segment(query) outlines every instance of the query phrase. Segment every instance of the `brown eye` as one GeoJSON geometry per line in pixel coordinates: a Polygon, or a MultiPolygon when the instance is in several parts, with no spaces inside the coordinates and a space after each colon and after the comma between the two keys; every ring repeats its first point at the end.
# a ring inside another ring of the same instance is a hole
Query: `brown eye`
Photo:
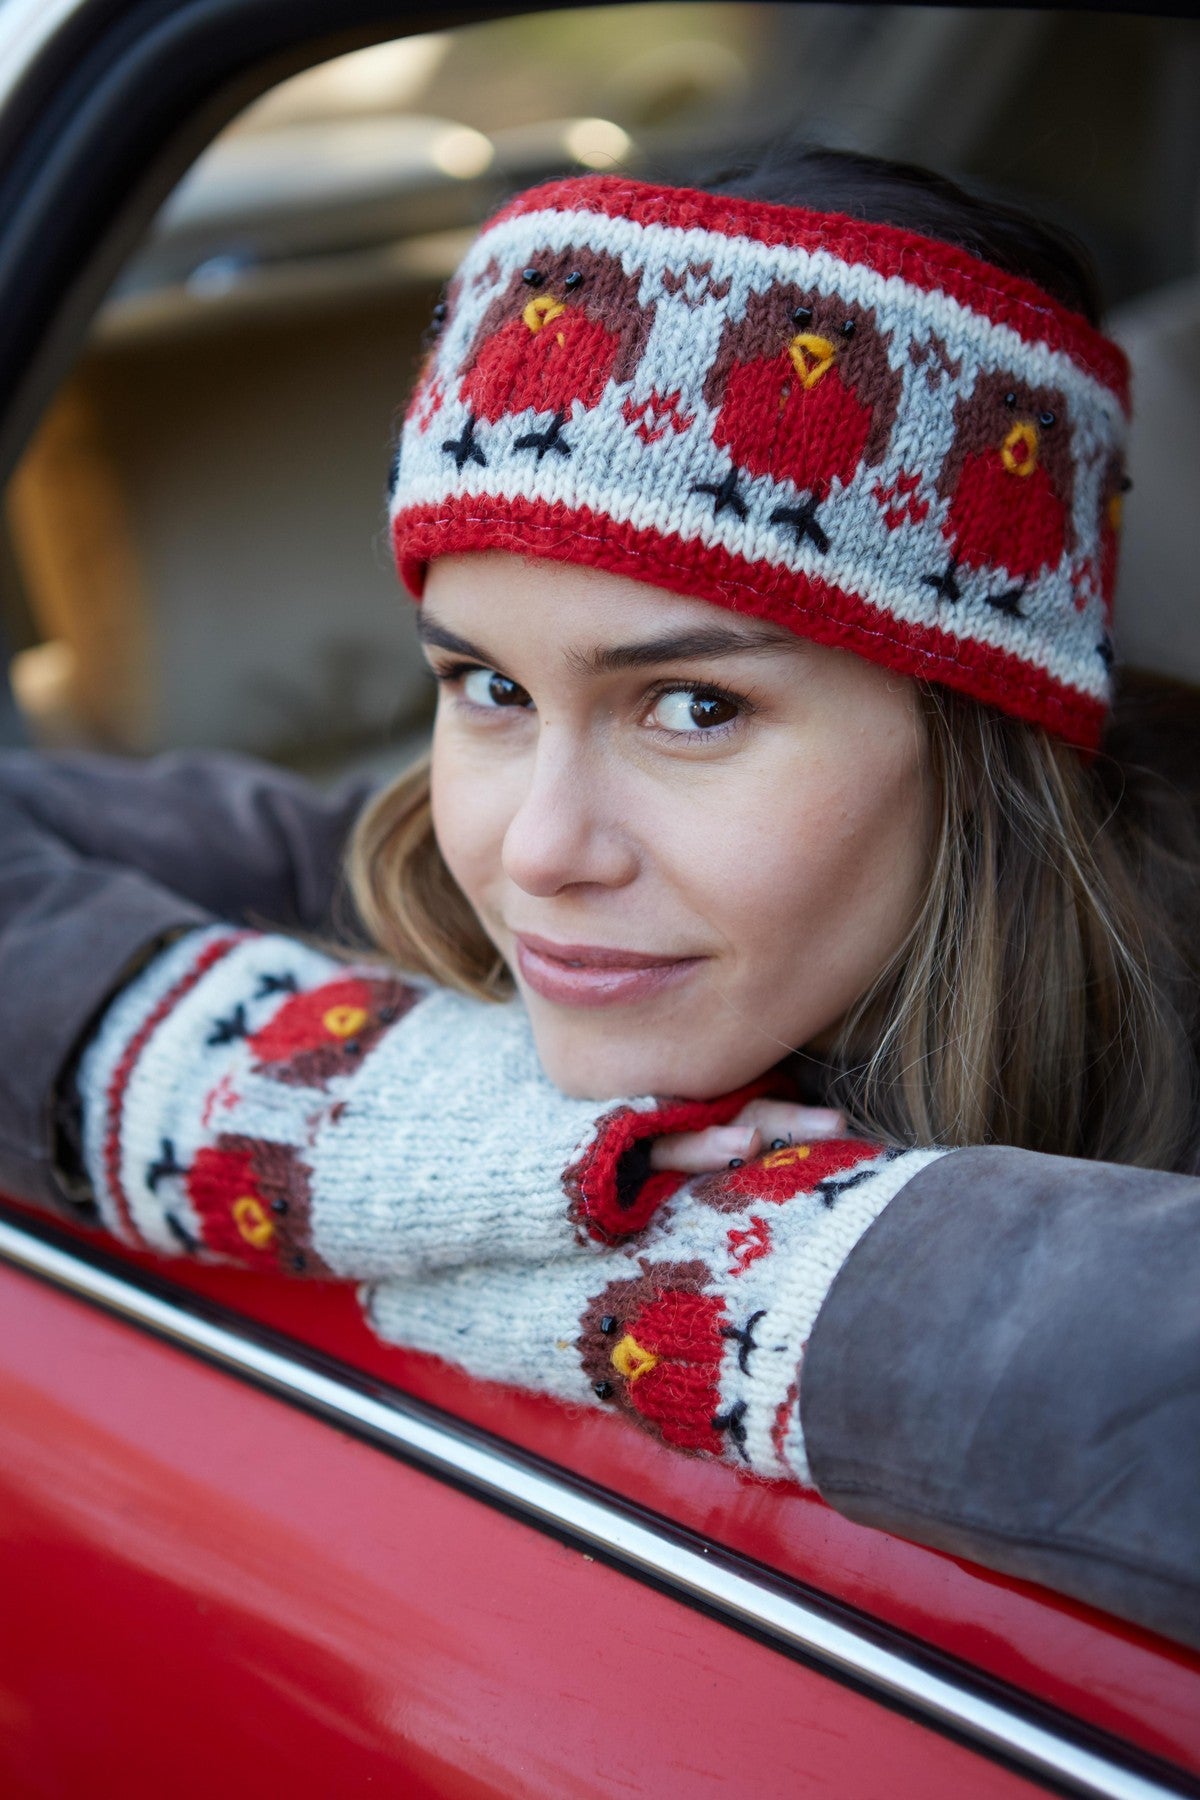
{"type": "Polygon", "coordinates": [[[482,668],[475,668],[466,672],[462,682],[462,691],[466,699],[475,706],[490,709],[530,706],[530,698],[527,691],[510,679],[495,671],[482,668]]]}
{"type": "Polygon", "coordinates": [[[533,267],[528,267],[522,273],[522,278],[523,282],[531,286],[538,286],[542,284],[544,280],[544,276],[540,271],[533,267]]]}
{"type": "Polygon", "coordinates": [[[738,717],[741,709],[734,699],[717,691],[701,688],[686,688],[669,691],[660,695],[649,718],[658,729],[672,733],[689,734],[707,731],[730,723],[738,717]]]}
{"type": "Polygon", "coordinates": [[[584,278],[580,271],[575,270],[566,275],[563,286],[567,290],[576,290],[582,283],[584,278]]]}

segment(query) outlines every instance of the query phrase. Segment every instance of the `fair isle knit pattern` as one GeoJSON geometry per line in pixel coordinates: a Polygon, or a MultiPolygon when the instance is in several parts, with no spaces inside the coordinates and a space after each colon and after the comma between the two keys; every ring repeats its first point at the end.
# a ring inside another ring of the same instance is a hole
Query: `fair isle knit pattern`
{"type": "Polygon", "coordinates": [[[671,1448],[727,1460],[743,1470],[811,1485],[800,1406],[804,1350],[821,1305],[846,1257],[883,1208],[919,1170],[945,1151],[881,1152],[878,1146],[843,1142],[790,1146],[775,1156],[770,1182],[758,1179],[770,1156],[747,1166],[740,1192],[722,1176],[693,1180],[664,1205],[635,1244],[600,1251],[596,1258],[462,1269],[419,1286],[389,1280],[363,1290],[367,1319],[383,1339],[442,1356],[481,1377],[539,1390],[563,1400],[617,1411],[671,1448]],[[841,1159],[844,1166],[822,1177],[820,1169],[841,1159]]]}
{"type": "Polygon", "coordinates": [[[804,1343],[839,1266],[887,1201],[936,1151],[892,1152],[851,1140],[785,1146],[744,1165],[694,1179],[649,1170],[648,1144],[655,1136],[729,1121],[755,1088],[708,1103],[638,1099],[608,1105],[565,1098],[540,1071],[526,1013],[414,984],[378,967],[352,968],[285,937],[216,929],[190,933],[159,955],[110,1005],[80,1064],[85,1160],[105,1223],[128,1243],[161,1253],[224,1260],[262,1271],[363,1280],[366,1315],[383,1338],[442,1356],[478,1375],[616,1410],[674,1448],[723,1457],[759,1472],[808,1479],[798,1401],[804,1343]]]}
{"type": "Polygon", "coordinates": [[[387,1274],[417,1275],[487,1256],[549,1255],[589,1235],[568,1204],[560,1179],[594,1131],[595,1104],[564,1098],[542,1074],[521,1006],[490,1007],[374,969],[354,969],[284,937],[216,930],[191,933],[161,955],[111,1005],[81,1064],[85,1157],[105,1223],[128,1241],[161,1252],[215,1253],[264,1270],[358,1278],[387,1274]]]}
{"type": "Polygon", "coordinates": [[[439,335],[408,412],[393,473],[392,533],[401,576],[418,597],[429,561],[443,554],[491,548],[594,565],[753,615],[914,676],[946,684],[1093,749],[1110,699],[1110,618],[1124,473],[1129,373],[1121,350],[1041,290],[958,249],[899,230],[831,215],[600,176],[534,188],[501,212],[476,240],[439,309],[439,335]]]}
{"type": "Polygon", "coordinates": [[[213,1253],[266,1270],[342,1277],[415,1276],[481,1259],[525,1259],[628,1238],[683,1181],[682,1175],[650,1174],[645,1149],[651,1136],[727,1122],[763,1083],[708,1103],[630,1099],[597,1116],[596,1103],[562,1096],[541,1071],[524,1007],[488,1005],[375,968],[354,968],[286,937],[217,928],[188,934],[159,956],[112,1002],[80,1065],[85,1158],[105,1224],[128,1242],[161,1252],[213,1253]]]}

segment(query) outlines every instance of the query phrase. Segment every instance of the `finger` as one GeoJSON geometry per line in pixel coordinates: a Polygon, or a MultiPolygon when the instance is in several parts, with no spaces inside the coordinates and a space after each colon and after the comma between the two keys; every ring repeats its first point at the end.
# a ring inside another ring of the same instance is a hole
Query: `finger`
{"type": "Polygon", "coordinates": [[[763,1143],[762,1133],[756,1125],[737,1125],[712,1127],[696,1132],[666,1135],[655,1140],[651,1148],[650,1165],[653,1170],[672,1170],[692,1174],[705,1173],[725,1168],[736,1159],[747,1160],[759,1153],[763,1143]]]}
{"type": "Polygon", "coordinates": [[[807,1106],[767,1099],[758,1099],[747,1103],[733,1123],[736,1127],[757,1126],[766,1144],[771,1147],[778,1140],[788,1143],[839,1136],[846,1132],[846,1122],[843,1114],[836,1109],[807,1106]]]}

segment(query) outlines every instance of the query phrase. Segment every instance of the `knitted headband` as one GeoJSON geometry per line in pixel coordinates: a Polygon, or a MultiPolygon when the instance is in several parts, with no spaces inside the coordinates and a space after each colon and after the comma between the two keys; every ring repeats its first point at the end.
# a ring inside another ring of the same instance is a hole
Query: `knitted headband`
{"type": "Polygon", "coordinates": [[[427,564],[439,555],[490,548],[590,564],[759,617],[905,673],[951,686],[1090,748],[1099,742],[1113,657],[1108,633],[1123,479],[1129,368],[1119,348],[1039,288],[942,242],[845,217],[599,176],[552,183],[521,195],[484,228],[438,309],[439,335],[406,418],[393,476],[392,537],[403,581],[419,597],[427,564]]]}

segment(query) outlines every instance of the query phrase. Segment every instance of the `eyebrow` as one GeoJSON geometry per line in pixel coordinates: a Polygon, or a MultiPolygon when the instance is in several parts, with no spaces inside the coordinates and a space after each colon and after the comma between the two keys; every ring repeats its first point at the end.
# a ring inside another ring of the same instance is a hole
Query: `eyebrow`
{"type": "MultiPolygon", "coordinates": [[[[569,661],[584,673],[606,673],[649,666],[673,660],[710,659],[730,655],[790,648],[789,634],[770,627],[742,631],[721,625],[671,632],[633,643],[570,652],[569,661]]],[[[486,652],[437,623],[424,610],[418,613],[418,633],[423,643],[446,649],[486,664],[491,661],[486,652]]]]}

